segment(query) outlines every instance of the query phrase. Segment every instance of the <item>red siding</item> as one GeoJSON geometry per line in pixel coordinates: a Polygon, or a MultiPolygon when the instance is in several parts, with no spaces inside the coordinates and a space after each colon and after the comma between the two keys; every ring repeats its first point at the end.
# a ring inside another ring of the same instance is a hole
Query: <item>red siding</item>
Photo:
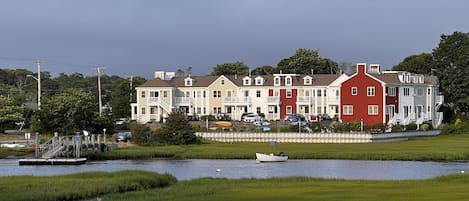
{"type": "Polygon", "coordinates": [[[384,123],[383,120],[384,111],[383,102],[383,97],[384,95],[383,90],[382,83],[369,76],[366,72],[366,64],[358,64],[357,67],[357,74],[342,83],[341,90],[341,118],[343,122],[347,122],[358,121],[362,120],[367,125],[374,125],[380,123],[384,123]],[[378,105],[378,115],[368,115],[368,105],[378,105]],[[343,109],[345,105],[353,105],[353,115],[344,115],[344,111],[343,109]],[[375,87],[375,96],[367,96],[367,87],[375,87]],[[357,95],[352,95],[352,87],[357,87],[357,95]]]}
{"type": "Polygon", "coordinates": [[[280,118],[283,119],[286,117],[286,109],[288,105],[292,107],[292,113],[297,113],[296,103],[297,97],[297,89],[291,89],[292,93],[291,98],[287,98],[286,95],[286,93],[287,89],[280,89],[280,99],[281,103],[280,114],[280,118]]]}

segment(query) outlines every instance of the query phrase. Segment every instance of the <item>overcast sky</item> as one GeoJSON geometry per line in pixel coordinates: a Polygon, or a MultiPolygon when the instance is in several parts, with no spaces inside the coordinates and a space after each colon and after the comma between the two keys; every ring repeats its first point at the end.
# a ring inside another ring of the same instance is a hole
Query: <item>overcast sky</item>
{"type": "Polygon", "coordinates": [[[441,34],[450,34],[456,31],[469,32],[469,1],[465,0],[287,0],[166,0],[47,0],[0,0],[0,68],[25,68],[35,72],[36,67],[31,60],[39,59],[43,60],[42,70],[51,72],[55,77],[60,73],[78,72],[87,75],[94,75],[93,67],[104,65],[106,74],[124,76],[136,75],[151,78],[155,70],[174,71],[192,66],[194,75],[206,75],[218,64],[238,61],[242,61],[251,68],[266,65],[276,66],[280,60],[293,55],[297,48],[318,49],[320,56],[339,62],[351,62],[380,63],[385,68],[390,68],[408,56],[430,51],[438,45],[441,34]]]}

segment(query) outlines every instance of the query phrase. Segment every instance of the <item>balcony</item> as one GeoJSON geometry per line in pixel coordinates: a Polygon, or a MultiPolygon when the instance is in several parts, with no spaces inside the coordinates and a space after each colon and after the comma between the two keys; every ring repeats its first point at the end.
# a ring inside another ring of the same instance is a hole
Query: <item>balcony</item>
{"type": "Polygon", "coordinates": [[[248,105],[252,104],[251,98],[249,97],[224,97],[223,100],[222,104],[227,105],[248,105]]]}
{"type": "Polygon", "coordinates": [[[280,104],[280,97],[278,96],[269,96],[268,98],[267,96],[267,101],[268,105],[276,105],[280,104]]]}
{"type": "Polygon", "coordinates": [[[311,96],[297,96],[297,103],[300,104],[304,104],[308,105],[312,103],[312,99],[313,100],[311,96]]]}
{"type": "Polygon", "coordinates": [[[175,99],[173,100],[175,100],[174,104],[177,106],[189,106],[193,105],[194,99],[191,97],[175,97],[175,99]]]}
{"type": "Polygon", "coordinates": [[[149,97],[148,102],[148,106],[159,106],[166,110],[167,112],[171,112],[171,108],[172,108],[170,104],[158,97],[149,97]]]}

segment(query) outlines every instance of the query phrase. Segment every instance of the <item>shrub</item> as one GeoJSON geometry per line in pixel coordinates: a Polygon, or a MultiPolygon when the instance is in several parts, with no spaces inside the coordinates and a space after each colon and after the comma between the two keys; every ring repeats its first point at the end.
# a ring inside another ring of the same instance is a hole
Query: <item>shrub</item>
{"type": "Polygon", "coordinates": [[[430,125],[426,123],[425,123],[420,126],[420,130],[425,131],[431,130],[430,129],[430,125]]]}
{"type": "Polygon", "coordinates": [[[407,125],[406,126],[406,130],[417,130],[417,125],[415,123],[411,123],[407,125]]]}
{"type": "Polygon", "coordinates": [[[442,129],[441,134],[447,134],[445,135],[452,134],[468,134],[469,132],[469,121],[465,121],[461,120],[458,124],[450,124],[444,125],[442,129]]]}
{"type": "Polygon", "coordinates": [[[391,131],[394,132],[400,132],[405,131],[405,127],[401,125],[393,125],[391,131]]]}
{"type": "Polygon", "coordinates": [[[206,121],[208,119],[210,121],[216,121],[217,120],[215,116],[213,115],[203,115],[203,117],[202,115],[200,119],[203,121],[206,121]]]}

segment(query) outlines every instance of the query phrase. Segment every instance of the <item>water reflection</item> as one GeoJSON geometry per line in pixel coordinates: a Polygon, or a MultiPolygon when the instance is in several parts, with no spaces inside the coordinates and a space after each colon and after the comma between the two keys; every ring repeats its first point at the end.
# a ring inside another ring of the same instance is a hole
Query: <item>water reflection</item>
{"type": "Polygon", "coordinates": [[[369,180],[382,179],[388,180],[419,179],[431,178],[437,176],[458,173],[462,170],[469,173],[469,163],[445,162],[427,162],[405,161],[372,161],[350,160],[289,160],[288,162],[276,163],[257,163],[253,160],[200,160],[196,159],[184,160],[125,160],[99,161],[89,162],[85,165],[73,166],[19,166],[17,160],[11,159],[2,159],[0,162],[0,175],[4,176],[19,175],[58,175],[81,172],[92,171],[116,171],[130,169],[134,169],[159,172],[162,173],[167,172],[175,176],[180,180],[207,177],[240,178],[263,178],[297,176],[329,178],[348,179],[365,179],[369,180]]]}

